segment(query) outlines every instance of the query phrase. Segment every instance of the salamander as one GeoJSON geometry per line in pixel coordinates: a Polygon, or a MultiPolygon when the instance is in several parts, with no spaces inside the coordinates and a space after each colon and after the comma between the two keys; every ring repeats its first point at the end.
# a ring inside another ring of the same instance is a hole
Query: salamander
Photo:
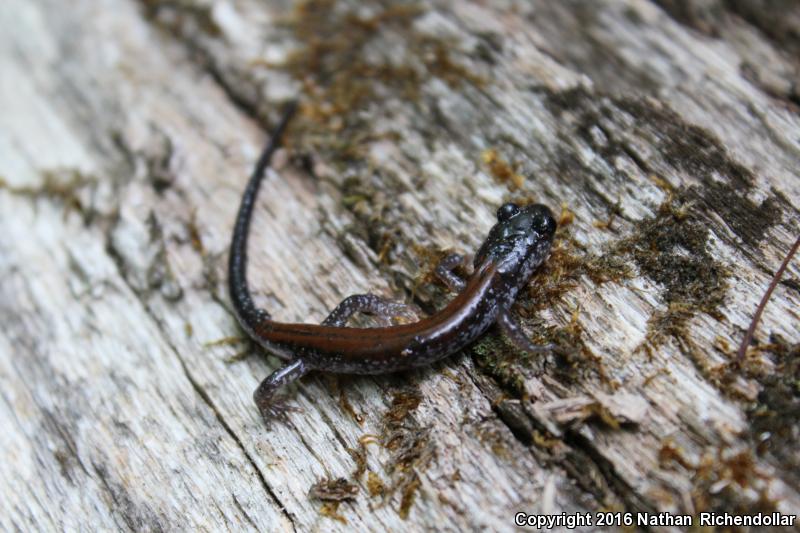
{"type": "Polygon", "coordinates": [[[440,311],[415,322],[368,328],[345,327],[348,319],[356,313],[367,313],[386,318],[412,314],[408,306],[371,294],[357,294],[344,299],[321,324],[285,323],[273,320],[267,311],[256,306],[246,280],[248,232],[260,184],[297,104],[293,103],[287,108],[257,162],[244,191],[233,231],[229,257],[229,289],[235,315],[246,334],[267,351],[285,360],[285,364],[263,380],[252,395],[262,417],[267,423],[293,409],[285,397],[276,394],[280,388],[313,370],[340,373],[363,374],[380,374],[410,369],[430,364],[463,349],[496,323],[507,338],[526,352],[548,351],[549,346],[536,346],[523,332],[510,310],[520,290],[525,287],[534,271],[545,261],[551,248],[557,224],[552,213],[546,206],[538,204],[523,206],[506,202],[496,212],[497,221],[474,256],[472,274],[465,280],[455,274],[454,269],[465,261],[460,254],[449,254],[436,268],[437,276],[457,295],[440,311]]]}

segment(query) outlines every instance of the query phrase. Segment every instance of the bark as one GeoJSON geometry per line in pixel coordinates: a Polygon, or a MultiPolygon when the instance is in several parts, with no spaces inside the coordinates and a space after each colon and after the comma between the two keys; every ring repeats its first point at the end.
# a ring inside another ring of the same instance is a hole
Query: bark
{"type": "Polygon", "coordinates": [[[10,530],[95,529],[410,530],[512,530],[515,513],[623,511],[676,513],[800,511],[799,268],[792,262],[768,304],[744,361],[734,355],[768,283],[800,231],[800,71],[797,3],[785,1],[778,9],[758,0],[505,2],[133,0],[6,0],[0,8],[0,316],[1,528],[10,530]],[[256,384],[280,363],[244,342],[231,312],[225,286],[230,231],[246,177],[283,105],[295,97],[302,102],[277,163],[264,182],[250,242],[250,281],[261,305],[283,321],[318,322],[346,295],[373,291],[434,310],[450,298],[429,274],[446,250],[473,252],[493,222],[494,210],[506,199],[546,203],[561,214],[556,248],[515,308],[533,340],[560,346],[550,356],[526,356],[492,332],[465,351],[425,370],[375,377],[310,375],[289,391],[302,412],[267,430],[250,399],[256,384]]]}

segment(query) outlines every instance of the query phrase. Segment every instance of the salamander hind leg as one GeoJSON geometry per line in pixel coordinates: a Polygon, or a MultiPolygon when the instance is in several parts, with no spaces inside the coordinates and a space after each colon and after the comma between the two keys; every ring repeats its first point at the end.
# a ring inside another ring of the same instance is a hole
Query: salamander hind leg
{"type": "Polygon", "coordinates": [[[253,398],[266,425],[277,419],[285,420],[288,412],[299,412],[300,408],[289,404],[286,396],[276,395],[277,390],[283,386],[295,381],[307,373],[308,369],[301,359],[295,359],[272,373],[262,381],[253,394],[253,398]]]}
{"type": "Polygon", "coordinates": [[[461,292],[466,285],[465,281],[452,271],[457,267],[464,264],[466,258],[462,255],[457,253],[450,253],[439,262],[435,269],[435,273],[439,280],[443,282],[452,292],[461,292]]]}
{"type": "Polygon", "coordinates": [[[521,350],[525,352],[539,354],[552,352],[557,347],[553,344],[539,345],[534,343],[527,337],[519,324],[510,314],[508,310],[502,310],[498,316],[496,322],[506,338],[521,350]]]}
{"type": "Polygon", "coordinates": [[[397,317],[402,317],[411,321],[416,321],[418,316],[411,306],[371,294],[360,294],[347,297],[336,307],[321,324],[327,326],[344,327],[349,319],[358,312],[373,315],[380,318],[385,325],[390,325],[397,317]]]}

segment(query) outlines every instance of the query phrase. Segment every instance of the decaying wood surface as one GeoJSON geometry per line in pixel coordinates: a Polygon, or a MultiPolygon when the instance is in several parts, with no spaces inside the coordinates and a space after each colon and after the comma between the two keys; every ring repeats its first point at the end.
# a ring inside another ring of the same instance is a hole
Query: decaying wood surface
{"type": "Polygon", "coordinates": [[[606,510],[667,512],[800,510],[799,263],[793,262],[769,303],[744,362],[733,356],[768,281],[800,231],[800,8],[797,3],[735,0],[437,2],[206,0],[5,0],[0,7],[0,423],[0,527],[5,530],[90,529],[325,530],[380,529],[511,530],[515,512],[548,513],[606,510]],[[559,355],[529,358],[491,333],[468,350],[428,369],[385,377],[308,376],[291,392],[300,408],[287,423],[265,430],[250,399],[254,387],[279,363],[242,342],[225,291],[227,243],[244,182],[283,103],[299,95],[302,105],[275,170],[266,178],[251,240],[250,279],[262,304],[281,320],[318,322],[341,298],[372,290],[434,309],[449,297],[427,274],[444,250],[474,251],[503,200],[541,201],[562,212],[557,249],[516,308],[534,340],[560,344],[559,355]]]}

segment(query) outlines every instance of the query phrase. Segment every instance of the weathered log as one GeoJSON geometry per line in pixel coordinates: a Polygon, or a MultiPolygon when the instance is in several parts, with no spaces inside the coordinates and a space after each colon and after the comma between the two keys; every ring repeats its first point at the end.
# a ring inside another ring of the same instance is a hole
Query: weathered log
{"type": "Polygon", "coordinates": [[[799,4],[783,1],[778,15],[759,0],[551,2],[452,2],[197,0],[92,1],[6,0],[0,7],[0,294],[1,478],[0,527],[10,530],[243,528],[263,530],[513,529],[515,513],[660,512],[798,513],[800,509],[798,263],[791,264],[768,304],[744,361],[734,355],[761,296],[800,231],[800,67],[799,4]],[[277,163],[264,182],[251,238],[249,278],[260,303],[280,320],[318,322],[348,294],[374,291],[433,310],[450,298],[429,274],[445,250],[475,251],[502,200],[539,201],[561,210],[557,247],[516,308],[533,340],[560,346],[549,356],[527,356],[491,332],[466,351],[425,370],[377,377],[310,375],[290,391],[302,412],[267,430],[252,403],[252,390],[279,362],[261,355],[240,336],[225,290],[227,247],[243,183],[284,103],[296,97],[302,102],[277,163]]]}

